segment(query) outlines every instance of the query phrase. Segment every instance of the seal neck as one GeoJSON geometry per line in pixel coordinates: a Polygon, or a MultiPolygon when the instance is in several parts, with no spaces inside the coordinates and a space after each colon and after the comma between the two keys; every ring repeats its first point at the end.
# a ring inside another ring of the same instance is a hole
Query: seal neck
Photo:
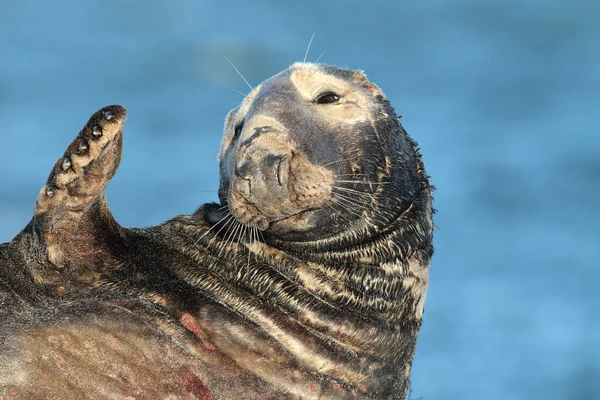
{"type": "Polygon", "coordinates": [[[398,376],[399,370],[408,378],[421,321],[428,280],[429,262],[433,251],[432,246],[431,189],[423,172],[421,189],[408,208],[375,234],[349,244],[318,248],[302,243],[285,242],[281,244],[265,241],[254,241],[234,233],[237,227],[229,227],[230,233],[219,233],[210,215],[220,208],[217,204],[202,206],[194,216],[183,216],[171,221],[167,229],[173,241],[185,245],[176,247],[193,262],[178,264],[175,272],[192,287],[251,322],[286,351],[314,371],[328,370],[330,375],[348,383],[361,382],[374,387],[385,387],[389,384],[378,380],[382,376],[398,376]],[[365,361],[372,366],[367,370],[363,369],[365,361]],[[179,232],[173,239],[172,232],[179,232]],[[241,240],[230,240],[232,236],[241,240]]]}

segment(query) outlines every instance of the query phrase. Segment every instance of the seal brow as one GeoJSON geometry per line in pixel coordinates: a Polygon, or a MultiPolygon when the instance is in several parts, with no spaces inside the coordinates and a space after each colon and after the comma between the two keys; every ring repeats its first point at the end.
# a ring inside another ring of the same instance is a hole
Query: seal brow
{"type": "Polygon", "coordinates": [[[247,139],[243,141],[240,145],[240,147],[248,146],[249,145],[259,136],[265,133],[273,132],[276,130],[268,127],[258,127],[260,128],[256,128],[254,133],[247,139]]]}

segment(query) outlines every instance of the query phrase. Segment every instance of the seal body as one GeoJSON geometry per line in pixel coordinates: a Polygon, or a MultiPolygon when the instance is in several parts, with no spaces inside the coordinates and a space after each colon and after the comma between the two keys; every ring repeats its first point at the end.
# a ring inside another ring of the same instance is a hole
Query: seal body
{"type": "Polygon", "coordinates": [[[346,398],[405,399],[416,341],[422,319],[432,247],[432,190],[415,143],[409,138],[384,94],[361,73],[332,66],[299,63],[260,84],[227,117],[219,159],[221,204],[206,204],[191,215],[182,215],[153,228],[123,229],[112,217],[103,193],[120,162],[123,123],[127,114],[122,106],[109,106],[95,113],[55,166],[36,203],[34,219],[11,243],[0,246],[0,317],[9,323],[0,327],[0,396],[22,395],[28,398],[187,398],[194,399],[275,398],[346,398]]]}

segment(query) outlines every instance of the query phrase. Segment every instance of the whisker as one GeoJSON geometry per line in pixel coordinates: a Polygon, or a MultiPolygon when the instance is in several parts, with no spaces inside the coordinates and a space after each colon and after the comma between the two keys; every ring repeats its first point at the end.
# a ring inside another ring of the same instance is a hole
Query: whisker
{"type": "Polygon", "coordinates": [[[334,214],[339,217],[348,222],[350,222],[350,219],[347,213],[342,212],[342,210],[339,210],[333,206],[337,203],[334,202],[333,204],[327,205],[327,208],[331,209],[334,214]]]}
{"type": "MultiPolygon", "coordinates": [[[[218,256],[220,256],[223,244],[227,242],[226,238],[229,233],[234,226],[235,228],[237,221],[237,219],[233,218],[229,220],[228,226],[223,235],[222,240],[219,241],[217,246],[219,250],[218,256]]],[[[217,237],[217,235],[214,236],[217,237]]]]}
{"type": "MultiPolygon", "coordinates": [[[[224,228],[228,226],[231,227],[232,222],[235,221],[236,221],[233,215],[231,214],[230,213],[229,218],[226,222],[215,234],[209,241],[207,245],[207,247],[208,247],[212,246],[219,234],[224,228]]],[[[216,246],[219,247],[221,246],[216,246]]]]}
{"type": "Polygon", "coordinates": [[[367,196],[371,197],[372,195],[371,193],[367,192],[365,192],[349,188],[342,187],[338,186],[332,185],[332,189],[340,190],[346,192],[351,193],[355,193],[361,196],[367,196]]]}
{"type": "Polygon", "coordinates": [[[346,202],[355,206],[362,209],[365,209],[369,207],[369,204],[366,204],[358,199],[349,195],[347,195],[339,193],[334,193],[334,197],[336,197],[340,199],[344,199],[346,202]]]}
{"type": "Polygon", "coordinates": [[[314,63],[317,64],[321,58],[325,53],[325,51],[323,51],[319,56],[314,63]]]}
{"type": "MultiPolygon", "coordinates": [[[[234,233],[239,227],[240,225],[239,220],[238,222],[236,218],[233,225],[232,224],[233,229],[228,229],[226,233],[225,234],[225,238],[222,242],[221,241],[222,245],[219,250],[218,256],[220,259],[222,251],[226,249],[228,244],[234,233]]],[[[227,255],[227,252],[225,252],[225,255],[227,255]]]]}
{"type": "Polygon", "coordinates": [[[249,90],[253,90],[253,88],[245,78],[234,64],[224,55],[223,56],[235,70],[248,86],[251,89],[249,90]]]}
{"type": "Polygon", "coordinates": [[[218,221],[205,232],[202,234],[194,244],[195,245],[199,243],[205,236],[219,224],[227,218],[233,216],[230,214],[228,214],[226,215],[218,221]]]}
{"type": "Polygon", "coordinates": [[[235,221],[235,217],[234,219],[232,215],[231,217],[233,218],[229,218],[225,224],[216,232],[214,236],[211,240],[218,240],[215,238],[218,238],[220,233],[226,228],[228,229],[224,232],[226,232],[230,229],[232,225],[235,221]]]}
{"type": "MultiPolygon", "coordinates": [[[[253,243],[259,242],[258,233],[258,229],[257,227],[253,227],[252,229],[253,243]]],[[[255,252],[254,255],[254,259],[256,263],[257,258],[257,254],[255,252]]]]}
{"type": "Polygon", "coordinates": [[[266,242],[262,233],[262,231],[257,228],[256,229],[258,234],[262,240],[263,243],[267,243],[266,242]]]}
{"type": "MultiPolygon", "coordinates": [[[[251,267],[250,266],[251,248],[252,241],[249,237],[248,254],[247,268],[251,267]]],[[[247,226],[245,226],[244,234],[248,233],[247,232],[247,226]]],[[[250,227],[250,232],[249,236],[251,236],[252,229],[250,227]]]]}
{"type": "MultiPolygon", "coordinates": [[[[228,215],[229,218],[227,222],[228,224],[235,220],[234,216],[231,214],[228,215]]],[[[215,238],[221,232],[226,225],[223,225],[215,234],[215,238]]]]}
{"type": "Polygon", "coordinates": [[[226,242],[233,243],[235,243],[234,239],[236,238],[238,230],[244,225],[240,223],[240,222],[236,220],[236,222],[237,222],[229,235],[226,240],[226,242]]]}
{"type": "MultiPolygon", "coordinates": [[[[346,193],[332,192],[333,196],[343,198],[353,203],[358,207],[365,209],[370,208],[373,200],[373,194],[368,193],[364,193],[357,191],[353,191],[349,188],[346,193]]],[[[335,190],[339,190],[343,188],[339,188],[335,190]]]]}
{"type": "Polygon", "coordinates": [[[248,95],[234,88],[224,85],[221,86],[223,87],[230,90],[235,92],[245,97],[248,95]]]}
{"type": "Polygon", "coordinates": [[[370,176],[369,174],[351,173],[346,173],[344,174],[340,174],[336,175],[336,177],[347,176],[365,177],[370,176]]]}
{"type": "MultiPolygon", "coordinates": [[[[255,228],[255,237],[257,242],[261,244],[261,239],[262,235],[261,231],[257,228],[255,228]]],[[[260,254],[260,246],[259,249],[257,253],[255,253],[255,262],[260,254]]],[[[262,240],[263,241],[264,241],[264,237],[262,240]]]]}
{"type": "Polygon", "coordinates": [[[303,62],[305,63],[307,58],[307,56],[309,52],[313,39],[315,35],[314,32],[311,37],[307,48],[305,54],[303,62]]]}
{"type": "Polygon", "coordinates": [[[341,197],[337,197],[338,202],[342,203],[346,206],[352,208],[354,208],[365,209],[366,207],[346,198],[341,197]]]}
{"type": "Polygon", "coordinates": [[[238,229],[237,233],[232,242],[237,243],[241,243],[245,240],[244,237],[243,237],[246,231],[246,225],[242,223],[240,229],[238,229]]]}
{"type": "Polygon", "coordinates": [[[383,185],[391,183],[389,182],[379,182],[365,181],[345,180],[335,180],[336,183],[351,183],[356,184],[375,185],[383,185]]]}
{"type": "MultiPolygon", "coordinates": [[[[249,250],[248,258],[250,259],[251,255],[250,253],[254,253],[254,258],[256,262],[256,253],[250,251],[252,247],[255,242],[254,231],[255,227],[250,226],[249,228],[248,226],[248,252],[249,250]]],[[[250,260],[248,260],[248,265],[250,261],[250,260]]]]}
{"type": "Polygon", "coordinates": [[[360,192],[360,191],[351,192],[352,189],[347,190],[349,191],[343,192],[334,192],[334,194],[339,195],[358,202],[364,203],[366,199],[370,199],[369,200],[373,198],[373,194],[369,193],[360,192]]]}
{"type": "Polygon", "coordinates": [[[336,202],[333,203],[337,205],[341,208],[343,212],[342,215],[344,212],[347,213],[352,214],[358,217],[362,217],[362,215],[358,213],[354,210],[349,207],[351,206],[346,205],[340,201],[341,199],[338,198],[336,202]]]}
{"type": "Polygon", "coordinates": [[[350,158],[344,158],[346,159],[341,159],[334,161],[330,162],[320,166],[320,168],[323,168],[332,164],[336,163],[350,160],[350,158]]]}
{"type": "Polygon", "coordinates": [[[245,242],[249,240],[247,236],[247,232],[248,228],[244,223],[239,233],[238,240],[239,243],[245,242]]]}
{"type": "Polygon", "coordinates": [[[242,237],[241,239],[240,232],[244,230],[242,229],[246,226],[242,223],[240,223],[240,225],[233,236],[231,242],[234,243],[241,243],[242,237]]]}
{"type": "Polygon", "coordinates": [[[356,198],[347,194],[336,192],[334,192],[332,197],[344,199],[359,207],[363,208],[367,208],[366,207],[361,200],[361,199],[356,198]]]}

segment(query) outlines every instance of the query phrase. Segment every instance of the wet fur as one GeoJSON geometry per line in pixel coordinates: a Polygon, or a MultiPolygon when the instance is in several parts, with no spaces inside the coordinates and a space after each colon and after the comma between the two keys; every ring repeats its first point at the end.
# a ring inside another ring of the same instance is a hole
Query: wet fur
{"type": "MultiPolygon", "coordinates": [[[[359,217],[334,220],[326,227],[317,224],[310,235],[264,231],[260,240],[238,227],[221,229],[222,205],[206,204],[193,214],[180,216],[153,228],[124,229],[114,221],[101,191],[69,229],[85,234],[67,239],[60,265],[49,260],[45,235],[51,228],[38,216],[9,244],[0,245],[0,320],[7,321],[0,328],[0,398],[59,399],[98,398],[174,399],[303,398],[348,398],[403,399],[406,395],[417,336],[421,324],[432,246],[431,188],[415,143],[408,138],[388,100],[361,73],[321,65],[318,70],[364,86],[374,97],[375,149],[364,148],[363,158],[379,152],[374,174],[387,183],[371,193],[372,205],[359,217]]],[[[110,177],[90,177],[105,183],[110,177]]]]}

